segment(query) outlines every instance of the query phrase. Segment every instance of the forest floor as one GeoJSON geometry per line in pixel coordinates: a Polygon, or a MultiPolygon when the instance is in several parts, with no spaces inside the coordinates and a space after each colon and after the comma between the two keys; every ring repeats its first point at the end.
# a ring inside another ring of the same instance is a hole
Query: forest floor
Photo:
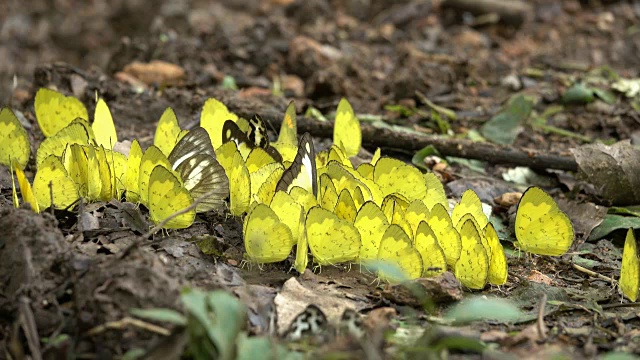
{"type": "Polygon", "coordinates": [[[27,127],[34,151],[43,138],[35,120],[33,100],[38,87],[49,87],[79,98],[93,114],[96,91],[110,107],[120,139],[138,139],[144,148],[151,144],[158,119],[167,106],[173,108],[183,128],[197,126],[204,100],[215,96],[240,116],[263,114],[273,132],[278,129],[288,103],[293,100],[299,113],[298,132],[310,131],[319,151],[329,146],[331,132],[308,111],[313,108],[330,118],[341,97],[347,97],[363,124],[363,158],[381,146],[382,153],[410,161],[417,150],[433,143],[449,166],[435,166],[451,200],[470,187],[494,209],[495,219],[504,225],[500,235],[507,250],[510,277],[504,286],[463,293],[450,288],[451,276],[419,282],[434,302],[430,309],[400,288],[381,283],[357,267],[323,267],[321,272],[306,271],[302,277],[290,270],[291,261],[262,267],[243,267],[242,220],[214,214],[201,215],[189,229],[156,234],[151,241],[130,248],[142,232],[120,225],[128,204],[117,202],[88,204],[84,210],[101,218],[98,230],[79,231],[76,213],[37,214],[12,207],[10,172],[0,167],[0,356],[42,353],[45,358],[133,358],[134,351],[166,344],[165,358],[177,357],[183,345],[170,341],[160,332],[130,323],[132,308],[170,308],[182,311],[181,292],[185,287],[232,292],[249,309],[247,332],[261,335],[269,307],[278,308],[278,332],[283,333],[294,315],[311,302],[321,307],[333,322],[347,306],[365,315],[371,328],[391,328],[394,335],[376,344],[374,353],[360,343],[331,342],[313,346],[314,351],[343,357],[400,358],[404,354],[449,353],[450,358],[492,356],[499,358],[590,358],[613,352],[640,352],[640,312],[622,298],[613,280],[619,276],[623,231],[608,233],[595,241],[587,241],[593,229],[601,223],[611,204],[583,188],[571,150],[593,142],[611,143],[640,137],[640,117],[634,103],[610,85],[617,79],[640,76],[640,4],[622,1],[514,1],[476,14],[461,1],[428,0],[376,1],[280,0],[178,1],[8,1],[0,5],[0,104],[13,107],[27,127]],[[570,252],[561,257],[529,256],[512,250],[513,202],[502,204],[495,199],[505,193],[522,192],[529,185],[543,185],[574,222],[576,238],[570,252]],[[518,94],[525,95],[533,109],[512,142],[486,153],[461,139],[487,134],[481,127],[518,94]],[[440,320],[448,308],[462,298],[478,295],[508,299],[525,313],[516,321],[478,321],[460,327],[440,320]],[[566,160],[561,165],[538,163],[511,154],[566,160]],[[483,345],[481,350],[453,341],[458,335],[483,345]],[[197,244],[205,240],[216,244],[215,250],[205,254],[197,244]],[[412,142],[393,138],[401,127],[412,142]],[[536,174],[514,170],[515,166],[535,168],[536,174]],[[161,59],[154,70],[140,65],[161,59]],[[578,85],[578,100],[566,97],[578,85]],[[600,276],[575,269],[577,263],[600,276]],[[506,181],[526,177],[520,184],[506,181]],[[385,132],[372,131],[383,124],[385,132]],[[451,119],[442,108],[453,111],[451,119]]]}

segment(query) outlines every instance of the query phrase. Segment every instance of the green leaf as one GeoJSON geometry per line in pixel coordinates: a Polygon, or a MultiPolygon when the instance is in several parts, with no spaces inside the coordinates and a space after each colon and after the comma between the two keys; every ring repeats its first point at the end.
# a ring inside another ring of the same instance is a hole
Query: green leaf
{"type": "Polygon", "coordinates": [[[426,96],[421,93],[417,91],[416,90],[415,94],[422,102],[433,110],[439,113],[444,115],[451,120],[456,120],[456,115],[455,111],[438,105],[430,101],[426,96]]]}
{"type": "Polygon", "coordinates": [[[213,291],[208,294],[208,304],[215,316],[215,326],[209,332],[211,338],[217,345],[223,359],[231,359],[233,356],[236,337],[237,337],[246,321],[246,309],[243,304],[239,302],[237,298],[226,292],[222,291],[213,291]]]}
{"type": "Polygon", "coordinates": [[[365,263],[365,267],[370,271],[376,273],[383,273],[386,279],[390,279],[389,281],[393,283],[398,283],[403,282],[409,280],[405,273],[395,264],[384,261],[372,260],[365,263]]]}
{"type": "Polygon", "coordinates": [[[122,356],[122,360],[134,360],[138,359],[143,358],[146,352],[144,349],[138,348],[134,348],[129,350],[122,356]]]}
{"type": "Polygon", "coordinates": [[[305,113],[305,117],[310,117],[320,121],[324,122],[328,121],[326,117],[321,113],[321,111],[316,108],[312,106],[309,106],[306,111],[305,113]]]}
{"type": "Polygon", "coordinates": [[[521,95],[516,95],[509,103],[504,110],[497,114],[482,126],[481,131],[482,135],[489,140],[495,143],[502,144],[512,144],[521,130],[521,125],[531,114],[533,103],[521,95]]]}
{"type": "Polygon", "coordinates": [[[588,239],[590,241],[597,240],[603,238],[615,230],[632,228],[636,229],[640,229],[640,218],[633,216],[624,216],[612,214],[607,214],[604,218],[601,224],[592,231],[588,239]]]}
{"type": "Polygon", "coordinates": [[[452,350],[472,351],[473,352],[481,353],[488,346],[480,340],[467,337],[459,335],[450,335],[444,337],[440,339],[436,342],[432,344],[433,349],[438,353],[445,349],[452,350]]]}
{"type": "Polygon", "coordinates": [[[389,104],[384,106],[384,109],[388,111],[397,113],[404,117],[408,117],[413,115],[417,112],[414,108],[410,108],[406,106],[398,104],[389,104]]]}
{"type": "Polygon", "coordinates": [[[634,355],[629,353],[619,352],[610,352],[600,357],[600,360],[636,360],[639,358],[638,357],[634,355]]]}
{"type": "Polygon", "coordinates": [[[593,89],[587,87],[581,83],[575,84],[564,93],[562,97],[562,102],[568,104],[584,104],[592,102],[594,99],[594,93],[593,89]]]}
{"type": "Polygon", "coordinates": [[[617,100],[617,99],[616,95],[612,92],[604,89],[597,88],[593,88],[593,93],[600,99],[608,104],[615,104],[617,100]]]}
{"type": "Polygon", "coordinates": [[[425,166],[424,159],[429,156],[437,156],[441,157],[440,153],[437,150],[434,146],[430,145],[423,148],[416,152],[412,158],[412,163],[417,167],[423,170],[428,171],[429,169],[425,166]]]}
{"type": "Polygon", "coordinates": [[[178,312],[171,309],[161,308],[145,309],[133,308],[129,310],[131,314],[142,319],[160,322],[166,322],[177,325],[183,326],[187,324],[187,320],[185,316],[184,316],[178,312]]]}
{"type": "Polygon", "coordinates": [[[505,299],[497,298],[474,297],[461,301],[448,310],[443,318],[454,321],[459,324],[464,324],[481,320],[492,320],[500,322],[512,322],[519,318],[522,314],[520,310],[511,302],[505,299]]]}
{"type": "Polygon", "coordinates": [[[222,82],[222,88],[225,89],[234,90],[238,90],[238,87],[235,80],[232,76],[226,75],[225,75],[222,82]]]}
{"type": "Polygon", "coordinates": [[[236,359],[239,360],[266,359],[265,360],[300,360],[304,359],[303,353],[289,352],[287,348],[283,345],[278,343],[271,338],[263,337],[248,337],[245,333],[241,333],[238,338],[237,347],[238,350],[236,359]]]}

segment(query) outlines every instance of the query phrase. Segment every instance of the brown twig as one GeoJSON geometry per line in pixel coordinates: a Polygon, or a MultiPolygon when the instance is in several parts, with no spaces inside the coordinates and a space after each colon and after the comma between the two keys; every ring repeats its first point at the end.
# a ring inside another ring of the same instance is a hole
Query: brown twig
{"type": "Polygon", "coordinates": [[[165,336],[169,336],[171,334],[170,331],[162,327],[137,319],[129,317],[126,317],[122,319],[115,321],[111,321],[101,325],[96,326],[88,331],[87,335],[92,336],[99,334],[109,329],[123,329],[130,325],[152,332],[165,336]]]}
{"type": "Polygon", "coordinates": [[[616,280],[613,279],[585,268],[581,266],[574,263],[572,263],[572,267],[577,270],[584,273],[588,274],[588,275],[608,282],[612,284],[616,284],[616,280]]]}
{"type": "Polygon", "coordinates": [[[539,306],[537,321],[536,325],[538,333],[539,336],[542,341],[546,338],[546,327],[544,322],[545,308],[547,300],[547,295],[543,292],[540,302],[540,308],[539,306]]]}
{"type": "MultiPolygon", "coordinates": [[[[401,133],[385,128],[375,127],[364,122],[361,126],[362,130],[363,146],[374,148],[378,147],[385,148],[400,149],[414,152],[428,146],[433,146],[444,156],[449,156],[486,161],[490,163],[529,167],[536,170],[551,169],[573,171],[577,171],[577,164],[573,156],[556,155],[531,149],[523,149],[511,146],[498,145],[484,142],[475,142],[464,139],[451,139],[432,136],[401,133]]],[[[322,122],[309,117],[297,116],[298,133],[310,132],[313,136],[331,138],[333,135],[333,122],[322,122]]],[[[230,104],[229,108],[241,117],[250,118],[257,112],[277,129],[281,126],[284,113],[272,110],[264,110],[253,108],[246,108],[241,105],[230,104]]]]}

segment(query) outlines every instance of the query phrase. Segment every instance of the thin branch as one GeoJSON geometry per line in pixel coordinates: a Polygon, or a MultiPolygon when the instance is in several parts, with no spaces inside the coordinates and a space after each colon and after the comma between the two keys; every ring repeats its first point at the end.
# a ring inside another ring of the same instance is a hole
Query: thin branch
{"type": "MultiPolygon", "coordinates": [[[[575,159],[569,155],[551,154],[547,152],[510,146],[492,144],[485,142],[476,142],[465,139],[454,139],[397,132],[387,128],[379,128],[366,123],[361,123],[363,146],[373,149],[377,147],[396,149],[415,152],[427,146],[433,146],[444,156],[449,156],[486,161],[495,164],[503,164],[515,166],[525,166],[537,170],[554,169],[559,170],[574,171],[578,169],[575,159]]],[[[285,114],[272,109],[256,109],[254,103],[251,108],[244,104],[234,104],[230,102],[228,107],[241,117],[249,118],[257,112],[272,124],[274,128],[279,129],[285,114]]],[[[298,133],[308,132],[317,137],[331,138],[333,134],[333,121],[322,122],[309,117],[297,116],[298,133]]]]}

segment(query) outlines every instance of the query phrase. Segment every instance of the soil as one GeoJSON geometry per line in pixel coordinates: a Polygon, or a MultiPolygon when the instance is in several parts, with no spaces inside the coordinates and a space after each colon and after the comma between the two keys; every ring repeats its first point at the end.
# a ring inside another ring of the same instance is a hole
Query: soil
{"type": "MultiPolygon", "coordinates": [[[[43,137],[34,118],[33,97],[39,87],[49,87],[80,98],[92,114],[96,91],[108,102],[121,140],[138,138],[144,148],[152,143],[157,121],[166,107],[173,107],[184,129],[196,126],[204,100],[213,96],[241,115],[261,112],[275,130],[289,102],[294,99],[299,115],[312,107],[327,115],[334,111],[341,97],[346,97],[363,120],[375,116],[425,135],[438,134],[438,128],[418,93],[438,105],[455,111],[458,117],[450,122],[452,133],[460,135],[481,128],[517,91],[539,99],[533,110],[540,113],[559,101],[571,84],[609,68],[625,79],[640,76],[640,8],[637,3],[621,1],[531,0],[500,19],[459,9],[459,1],[432,0],[370,1],[287,0],[169,1],[31,1],[7,1],[0,4],[0,103],[19,111],[35,150],[43,137]],[[144,82],[133,73],[132,64],[156,61],[172,63],[144,82]],[[424,111],[406,116],[388,109],[393,104],[424,111]]],[[[393,324],[412,322],[423,327],[463,296],[447,276],[421,285],[437,302],[429,314],[409,295],[398,288],[374,282],[376,278],[353,267],[325,267],[298,277],[288,262],[260,267],[244,266],[241,221],[221,215],[204,214],[187,230],[158,233],[149,241],[139,239],[146,225],[124,227],[122,218],[139,210],[119,202],[89,204],[85,212],[97,217],[100,228],[82,232],[75,212],[36,213],[12,207],[10,172],[0,169],[0,358],[42,355],[47,358],[117,358],[135,348],[145,349],[163,337],[132,325],[96,332],[96,327],[128,317],[131,308],[182,308],[179,299],[181,288],[223,289],[234,294],[253,311],[286,290],[292,277],[312,292],[335,291],[366,315],[379,308],[394,308],[393,324]],[[46,342],[67,334],[64,342],[46,342]],[[212,249],[203,254],[203,241],[212,249]]],[[[494,350],[530,358],[545,358],[560,354],[573,358],[595,357],[611,351],[640,352],[640,319],[633,307],[616,306],[622,298],[611,283],[573,268],[570,254],[560,258],[520,256],[509,253],[509,279],[504,287],[488,287],[477,294],[510,298],[533,314],[531,321],[507,325],[484,320],[463,328],[442,327],[442,331],[454,331],[498,345],[494,350]],[[541,325],[550,331],[541,336],[535,314],[546,301],[550,310],[541,325]],[[546,278],[552,287],[540,287],[546,278]]],[[[569,105],[548,119],[548,124],[602,142],[637,138],[640,118],[627,100],[612,105],[599,101],[586,105],[569,105]]],[[[471,176],[466,167],[453,164],[440,173],[451,199],[469,187],[476,189],[508,223],[508,207],[501,207],[493,198],[516,189],[502,182],[501,174],[510,164],[488,163],[483,176],[471,176]]],[[[618,278],[621,242],[585,243],[593,223],[577,226],[574,254],[581,250],[602,264],[596,271],[609,278],[618,278]]],[[[518,136],[512,148],[561,155],[584,143],[580,138],[528,128],[518,136]]],[[[599,201],[574,189],[576,180],[572,171],[546,171],[552,195],[566,198],[566,208],[599,201]]],[[[410,159],[416,149],[408,144],[364,136],[365,149],[372,152],[383,143],[382,153],[410,159]]],[[[329,134],[309,116],[299,118],[299,129],[311,131],[319,148],[327,147],[329,134]]],[[[379,358],[401,356],[386,346],[379,358]]],[[[345,350],[345,356],[358,357],[360,348],[345,350]]],[[[248,330],[260,335],[250,317],[248,330]]],[[[472,356],[452,349],[452,356],[472,356]]],[[[26,172],[33,175],[33,163],[26,172]]]]}

